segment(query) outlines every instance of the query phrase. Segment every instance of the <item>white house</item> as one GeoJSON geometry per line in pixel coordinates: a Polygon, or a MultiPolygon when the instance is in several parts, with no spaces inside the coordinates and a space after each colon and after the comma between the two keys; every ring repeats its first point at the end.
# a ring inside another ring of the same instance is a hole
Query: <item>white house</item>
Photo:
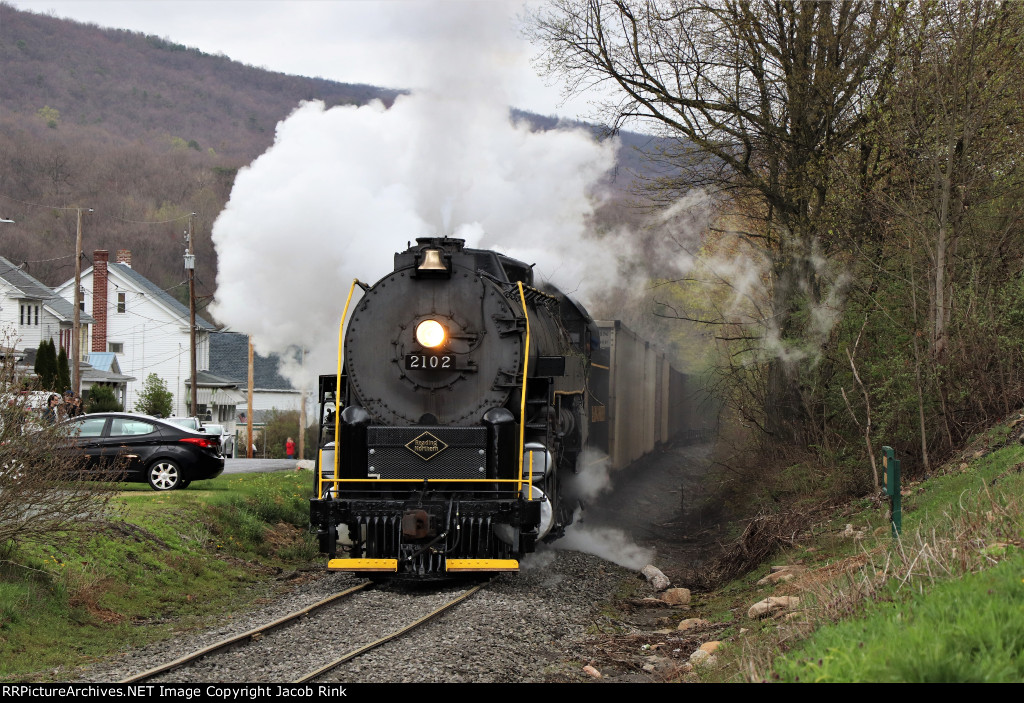
{"type": "MultiPolygon", "coordinates": [[[[43,340],[52,340],[57,349],[63,347],[70,354],[73,306],[47,286],[4,257],[0,257],[0,333],[6,338],[1,340],[3,344],[19,350],[36,349],[43,340]]],[[[80,313],[80,324],[85,331],[93,321],[89,315],[80,313]]]]}
{"type": "MultiPolygon", "coordinates": [[[[73,305],[40,281],[6,258],[0,256],[0,345],[22,355],[26,352],[34,352],[42,341],[51,340],[58,350],[63,346],[70,358],[73,321],[73,305]]],[[[83,353],[87,353],[88,330],[94,321],[90,314],[80,313],[81,343],[83,353]]]]}
{"type": "MultiPolygon", "coordinates": [[[[173,414],[189,416],[187,383],[190,379],[189,309],[131,267],[131,251],[118,249],[116,263],[108,263],[108,251],[98,250],[94,252],[93,265],[80,274],[84,298],[83,309],[91,311],[92,324],[88,343],[90,352],[101,354],[94,359],[103,362],[105,369],[133,379],[126,384],[125,409],[133,411],[147,377],[154,373],[164,381],[173,395],[173,414]],[[106,353],[114,355],[113,361],[106,353]]],[[[196,315],[196,348],[197,370],[209,370],[209,335],[215,328],[207,321],[196,315]]],[[[66,301],[73,299],[73,279],[55,289],[66,301]]],[[[239,395],[222,393],[218,399],[233,406],[239,395]]],[[[197,398],[198,412],[207,410],[201,398],[197,398]]],[[[204,384],[201,378],[197,389],[202,392],[204,384]]]]}

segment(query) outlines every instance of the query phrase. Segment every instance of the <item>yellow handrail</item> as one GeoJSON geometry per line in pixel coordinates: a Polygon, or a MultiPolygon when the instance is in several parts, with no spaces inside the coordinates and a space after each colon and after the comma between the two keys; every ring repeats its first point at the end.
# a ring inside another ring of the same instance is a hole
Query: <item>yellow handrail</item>
{"type": "MultiPolygon", "coordinates": [[[[530,326],[522,281],[518,285],[526,326],[523,374],[523,387],[521,397],[520,430],[519,453],[519,469],[520,485],[522,481],[523,458],[525,435],[526,413],[526,392],[530,339],[530,326]]],[[[532,500],[532,460],[528,486],[528,500],[532,500]]]]}
{"type": "MultiPolygon", "coordinates": [[[[355,286],[359,283],[359,279],[353,279],[339,326],[338,343],[337,372],[335,385],[334,444],[334,481],[339,481],[340,463],[339,431],[340,427],[340,382],[342,366],[342,346],[345,321],[355,286]]],[[[322,496],[322,471],[318,493],[318,497],[322,496]]]]}

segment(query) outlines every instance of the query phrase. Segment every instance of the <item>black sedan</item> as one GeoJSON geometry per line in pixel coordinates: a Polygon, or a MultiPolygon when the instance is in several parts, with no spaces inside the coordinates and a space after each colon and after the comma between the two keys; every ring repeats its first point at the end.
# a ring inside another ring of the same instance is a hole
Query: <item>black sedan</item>
{"type": "Polygon", "coordinates": [[[146,415],[127,413],[94,413],[69,420],[60,426],[72,440],[76,451],[84,452],[87,469],[101,474],[113,468],[121,474],[120,480],[132,482],[148,482],[154,490],[163,491],[187,487],[192,481],[210,479],[220,475],[224,468],[224,458],[221,453],[219,437],[193,431],[146,415]]]}

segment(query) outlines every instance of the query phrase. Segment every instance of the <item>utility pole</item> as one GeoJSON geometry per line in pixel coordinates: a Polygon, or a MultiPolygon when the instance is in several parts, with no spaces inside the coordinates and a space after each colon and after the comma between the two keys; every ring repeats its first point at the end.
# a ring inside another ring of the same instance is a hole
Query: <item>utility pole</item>
{"type": "Polygon", "coordinates": [[[253,458],[253,419],[252,415],[253,411],[253,380],[254,376],[253,367],[253,347],[251,337],[249,337],[248,348],[248,391],[247,412],[246,416],[247,422],[247,458],[253,458]]]}
{"type": "Polygon", "coordinates": [[[198,418],[197,399],[197,382],[195,306],[195,295],[194,278],[195,260],[193,248],[193,220],[196,213],[191,213],[189,217],[189,228],[187,236],[188,242],[188,252],[185,257],[185,266],[188,273],[190,322],[190,362],[191,380],[190,387],[191,415],[198,418]]]}
{"type": "MultiPolygon", "coordinates": [[[[73,320],[71,348],[69,352],[69,358],[72,369],[72,389],[76,396],[80,396],[81,389],[80,368],[79,369],[81,343],[80,339],[81,275],[82,231],[82,208],[77,208],[77,225],[75,263],[75,273],[73,303],[73,320]]],[[[90,207],[87,212],[94,212],[90,207]]]]}
{"type": "MultiPolygon", "coordinates": [[[[304,440],[306,424],[307,420],[306,415],[306,405],[305,390],[300,388],[300,418],[298,450],[298,460],[304,460],[304,440]]],[[[303,369],[304,375],[304,347],[300,349],[300,365],[303,369]]]]}

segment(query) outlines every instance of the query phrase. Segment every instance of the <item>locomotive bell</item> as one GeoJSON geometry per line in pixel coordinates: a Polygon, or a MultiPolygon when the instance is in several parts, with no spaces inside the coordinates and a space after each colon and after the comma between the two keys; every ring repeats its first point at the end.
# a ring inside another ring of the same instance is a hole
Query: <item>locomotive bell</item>
{"type": "Polygon", "coordinates": [[[447,268],[441,260],[440,251],[436,249],[429,249],[424,252],[424,258],[422,262],[418,267],[419,270],[447,270],[447,268]]]}
{"type": "Polygon", "coordinates": [[[431,248],[423,250],[417,258],[417,264],[415,274],[416,278],[445,278],[450,277],[451,273],[444,259],[449,257],[444,257],[440,249],[431,248]]]}

